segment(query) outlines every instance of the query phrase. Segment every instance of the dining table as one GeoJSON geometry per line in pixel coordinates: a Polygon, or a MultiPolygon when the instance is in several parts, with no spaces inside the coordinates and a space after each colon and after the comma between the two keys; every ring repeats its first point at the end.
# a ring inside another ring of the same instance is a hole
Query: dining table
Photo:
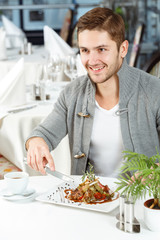
{"type": "MultiPolygon", "coordinates": [[[[26,85],[27,86],[31,86],[30,85],[39,83],[39,82],[43,77],[44,66],[45,66],[50,63],[49,62],[49,54],[47,50],[45,49],[44,45],[34,45],[32,46],[32,50],[29,55],[26,51],[22,54],[20,49],[18,48],[9,48],[5,51],[7,51],[7,55],[6,59],[0,60],[0,80],[8,73],[10,69],[14,67],[15,63],[22,58],[24,59],[24,81],[26,85]]],[[[57,76],[59,82],[60,81],[64,81],[68,80],[68,77],[64,74],[63,69],[63,67],[57,76]]]]}
{"type": "MultiPolygon", "coordinates": [[[[27,171],[31,175],[39,175],[37,172],[33,171],[24,164],[24,159],[27,155],[25,147],[25,142],[28,137],[33,129],[45,119],[54,108],[54,105],[60,93],[65,86],[69,82],[58,82],[52,84],[56,87],[54,87],[53,92],[53,98],[49,100],[43,101],[31,101],[24,105],[19,108],[15,108],[12,113],[12,111],[8,113],[4,116],[0,118],[0,140],[1,138],[0,151],[1,155],[2,155],[16,166],[21,169],[27,171]]],[[[54,159],[55,165],[56,165],[56,169],[61,171],[64,173],[70,173],[70,152],[69,147],[68,134],[51,153],[54,159]]]]}
{"type": "Polygon", "coordinates": [[[48,54],[43,45],[37,46],[39,45],[36,45],[32,47],[32,52],[29,56],[27,53],[21,54],[19,48],[13,48],[7,49],[7,58],[2,60],[0,60],[0,79],[1,79],[7,74],[10,69],[14,67],[15,63],[21,58],[25,59],[24,60],[24,80],[26,85],[34,84],[35,83],[41,78],[43,67],[46,63],[48,54]]]}
{"type": "MultiPolygon", "coordinates": [[[[114,208],[109,211],[95,211],[95,205],[91,205],[89,209],[85,208],[72,206],[66,202],[62,204],[50,201],[43,201],[43,197],[55,190],[65,182],[51,175],[45,175],[43,176],[29,176],[29,182],[28,189],[31,189],[35,191],[30,197],[25,198],[20,196],[8,198],[3,196],[2,191],[5,191],[6,186],[5,184],[5,180],[0,180],[0,204],[1,208],[0,227],[0,239],[7,240],[36,240],[48,240],[52,239],[61,240],[82,240],[82,239],[86,240],[90,239],[95,240],[99,239],[126,240],[152,240],[150,239],[159,240],[160,238],[160,233],[151,231],[145,226],[143,218],[143,205],[141,201],[135,204],[134,208],[135,210],[135,215],[140,224],[140,232],[136,233],[128,233],[117,228],[117,220],[116,216],[119,212],[119,201],[114,208]]],[[[114,183],[116,179],[114,179],[103,177],[104,182],[114,183]]],[[[82,176],[71,176],[77,178],[80,180],[82,176]]],[[[104,209],[108,207],[106,202],[106,205],[104,209]]]]}

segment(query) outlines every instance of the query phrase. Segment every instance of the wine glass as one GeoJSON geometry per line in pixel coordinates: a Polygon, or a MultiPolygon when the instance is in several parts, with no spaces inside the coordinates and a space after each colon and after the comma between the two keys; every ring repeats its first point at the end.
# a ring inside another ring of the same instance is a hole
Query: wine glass
{"type": "Polygon", "coordinates": [[[64,72],[68,78],[69,77],[71,80],[71,81],[75,80],[78,76],[77,63],[77,56],[75,55],[70,55],[66,57],[65,61],[64,72]]]}
{"type": "Polygon", "coordinates": [[[57,91],[57,87],[56,87],[58,79],[58,75],[63,71],[61,71],[63,64],[62,66],[62,62],[60,58],[56,56],[53,56],[55,57],[51,57],[47,62],[45,66],[44,64],[43,70],[42,79],[41,77],[40,86],[41,99],[44,103],[45,100],[49,100],[52,102],[56,100],[59,94],[59,88],[57,91]]]}
{"type": "Polygon", "coordinates": [[[57,55],[53,55],[49,56],[49,58],[47,64],[47,70],[48,78],[52,80],[50,81],[56,81],[58,80],[58,76],[61,72],[62,68],[62,64],[63,66],[61,58],[57,55]]]}

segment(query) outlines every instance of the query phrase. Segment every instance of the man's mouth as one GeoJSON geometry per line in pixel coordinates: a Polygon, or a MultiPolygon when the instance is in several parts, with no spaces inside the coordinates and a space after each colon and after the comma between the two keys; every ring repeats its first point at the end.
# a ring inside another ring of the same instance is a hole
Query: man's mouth
{"type": "Polygon", "coordinates": [[[98,72],[102,70],[105,66],[98,67],[94,67],[90,66],[88,67],[93,71],[98,72]]]}

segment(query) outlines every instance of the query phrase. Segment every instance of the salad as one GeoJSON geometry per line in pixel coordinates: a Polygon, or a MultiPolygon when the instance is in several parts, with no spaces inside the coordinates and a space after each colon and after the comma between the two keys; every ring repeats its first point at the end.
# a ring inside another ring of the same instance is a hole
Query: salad
{"type": "Polygon", "coordinates": [[[90,168],[90,171],[85,173],[82,178],[82,183],[78,185],[79,186],[75,189],[66,189],[65,192],[66,196],[65,197],[70,200],[77,202],[83,202],[87,204],[94,204],[107,202],[112,201],[112,200],[114,196],[114,192],[111,192],[110,187],[109,189],[108,185],[102,185],[99,180],[99,178],[96,178],[94,173],[92,169],[93,167],[92,165],[90,168]]]}

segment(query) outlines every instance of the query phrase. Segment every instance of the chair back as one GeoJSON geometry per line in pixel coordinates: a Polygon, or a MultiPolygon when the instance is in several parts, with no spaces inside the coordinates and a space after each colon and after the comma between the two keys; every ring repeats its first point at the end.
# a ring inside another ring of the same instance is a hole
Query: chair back
{"type": "Polygon", "coordinates": [[[142,38],[144,30],[144,25],[143,23],[139,23],[137,28],[135,34],[133,45],[130,57],[129,64],[130,66],[135,67],[136,65],[140,50],[140,45],[142,38]]]}
{"type": "Polygon", "coordinates": [[[159,79],[160,77],[160,52],[158,52],[154,54],[151,59],[147,62],[143,68],[143,70],[153,75],[158,77],[159,79]]]}
{"type": "Polygon", "coordinates": [[[60,33],[61,38],[65,41],[68,42],[68,38],[70,33],[70,28],[72,23],[73,13],[73,12],[70,8],[67,12],[65,17],[64,20],[60,33]]]}

